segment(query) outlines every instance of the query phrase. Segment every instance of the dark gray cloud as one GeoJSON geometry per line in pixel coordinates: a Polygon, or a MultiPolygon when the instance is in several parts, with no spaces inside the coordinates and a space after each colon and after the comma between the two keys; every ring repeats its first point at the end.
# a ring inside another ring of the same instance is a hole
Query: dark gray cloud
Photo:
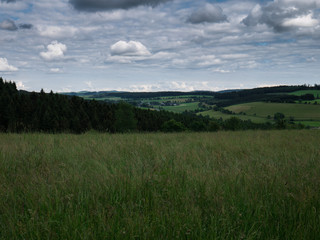
{"type": "Polygon", "coordinates": [[[197,24],[206,22],[211,23],[216,23],[223,22],[227,21],[227,16],[223,14],[223,10],[218,6],[215,6],[211,4],[206,4],[205,6],[197,10],[191,14],[187,20],[187,22],[194,23],[192,24],[197,24]]]}
{"type": "Polygon", "coordinates": [[[7,19],[1,22],[0,23],[0,28],[1,30],[16,31],[19,29],[32,29],[33,27],[33,25],[32,24],[24,23],[20,24],[17,26],[15,22],[9,19],[7,19]]]}
{"type": "Polygon", "coordinates": [[[12,2],[16,2],[16,0],[1,0],[1,2],[5,2],[9,3],[12,2]]]}
{"type": "Polygon", "coordinates": [[[24,23],[23,24],[19,24],[19,28],[22,29],[32,29],[33,27],[33,25],[32,24],[24,23]]]}
{"type": "Polygon", "coordinates": [[[5,20],[0,23],[0,29],[5,30],[12,31],[16,31],[18,28],[14,22],[15,21],[13,21],[9,19],[5,20]]]}
{"type": "Polygon", "coordinates": [[[265,5],[261,6],[259,4],[255,6],[247,17],[243,19],[242,23],[248,26],[255,26],[259,24],[265,24],[270,27],[274,29],[274,31],[279,32],[289,31],[298,27],[310,27],[316,24],[316,20],[312,16],[312,11],[317,8],[316,2],[310,1],[294,1],[296,0],[288,1],[283,0],[281,1],[277,1],[271,2],[265,5]]]}
{"type": "Polygon", "coordinates": [[[153,7],[165,2],[171,1],[173,0],[69,0],[69,2],[75,9],[85,11],[100,11],[116,9],[127,9],[135,7],[142,5],[152,6],[153,7]]]}

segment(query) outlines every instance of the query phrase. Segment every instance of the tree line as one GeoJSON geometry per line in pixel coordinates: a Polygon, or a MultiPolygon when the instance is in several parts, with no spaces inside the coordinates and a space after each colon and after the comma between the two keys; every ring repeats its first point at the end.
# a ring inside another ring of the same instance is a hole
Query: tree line
{"type": "Polygon", "coordinates": [[[206,116],[199,116],[193,113],[185,113],[181,114],[165,111],[144,110],[123,102],[115,104],[92,100],[85,100],[79,97],[63,95],[51,92],[46,94],[42,89],[40,93],[23,91],[18,91],[14,82],[10,82],[4,81],[0,76],[0,132],[38,132],[59,133],[63,132],[78,133],[82,133],[91,130],[114,133],[119,132],[155,132],[159,131],[168,132],[191,131],[206,131],[229,130],[254,129],[270,129],[275,127],[271,123],[260,124],[244,121],[234,117],[224,121],[221,119],[213,119],[206,116]]]}

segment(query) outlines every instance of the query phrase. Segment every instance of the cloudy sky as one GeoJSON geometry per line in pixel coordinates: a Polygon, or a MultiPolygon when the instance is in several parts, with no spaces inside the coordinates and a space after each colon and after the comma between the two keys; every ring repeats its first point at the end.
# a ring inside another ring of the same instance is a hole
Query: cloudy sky
{"type": "Polygon", "coordinates": [[[288,84],[320,84],[320,0],[191,0],[9,0],[0,0],[0,76],[7,80],[14,80],[20,89],[38,91],[42,88],[46,91],[53,90],[53,92],[91,90],[118,90],[141,91],[179,90],[185,91],[198,90],[214,90],[247,88],[288,84]]]}

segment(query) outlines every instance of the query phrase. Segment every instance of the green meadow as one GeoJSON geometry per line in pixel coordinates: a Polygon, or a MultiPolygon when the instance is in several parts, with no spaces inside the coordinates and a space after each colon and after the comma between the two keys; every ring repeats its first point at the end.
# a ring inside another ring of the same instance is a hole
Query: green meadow
{"type": "Polygon", "coordinates": [[[266,118],[269,116],[273,117],[275,113],[280,112],[284,114],[286,118],[293,117],[297,120],[305,121],[312,120],[316,121],[320,121],[320,105],[304,104],[280,103],[276,103],[254,102],[242,104],[232,106],[225,108],[236,113],[244,112],[248,115],[266,118]]]}
{"type": "Polygon", "coordinates": [[[313,94],[315,98],[320,96],[320,90],[299,90],[301,91],[296,91],[288,94],[292,95],[301,96],[307,94],[313,94]]]}
{"type": "Polygon", "coordinates": [[[320,131],[316,130],[260,131],[201,133],[106,134],[90,133],[81,135],[63,134],[0,134],[0,239],[291,239],[320,239],[320,152],[319,145],[320,131]]]}
{"type": "Polygon", "coordinates": [[[167,111],[171,111],[177,113],[181,113],[185,111],[195,110],[199,108],[198,106],[199,102],[194,102],[190,103],[183,103],[179,105],[175,106],[164,106],[160,108],[167,111]]]}
{"type": "Polygon", "coordinates": [[[208,116],[214,118],[218,119],[222,118],[224,120],[229,119],[233,117],[236,117],[244,121],[250,120],[255,123],[264,123],[271,120],[269,120],[263,117],[260,117],[247,115],[235,114],[237,115],[232,114],[228,114],[220,112],[220,111],[209,110],[207,111],[199,112],[198,115],[208,116]]]}

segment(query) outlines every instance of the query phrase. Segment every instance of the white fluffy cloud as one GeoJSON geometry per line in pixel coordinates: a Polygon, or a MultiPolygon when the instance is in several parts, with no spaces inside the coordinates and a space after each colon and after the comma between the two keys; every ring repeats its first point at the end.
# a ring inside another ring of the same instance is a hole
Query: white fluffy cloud
{"type": "Polygon", "coordinates": [[[284,20],[282,25],[285,27],[313,27],[319,24],[319,22],[317,19],[313,19],[311,12],[310,14],[303,16],[299,16],[295,18],[291,18],[287,19],[284,20]]]}
{"type": "Polygon", "coordinates": [[[55,60],[59,60],[64,58],[64,54],[67,50],[67,46],[64,44],[60,43],[56,41],[53,41],[52,43],[47,46],[47,51],[45,52],[41,52],[40,55],[43,59],[48,61],[55,60]]]}
{"type": "Polygon", "coordinates": [[[134,41],[124,42],[126,41],[118,41],[117,43],[113,44],[110,48],[110,52],[112,56],[146,56],[151,55],[147,48],[140,42],[134,41]]]}
{"type": "Polygon", "coordinates": [[[3,72],[9,72],[16,71],[19,69],[15,67],[11,65],[10,66],[6,58],[0,58],[0,71],[3,72]]]}

